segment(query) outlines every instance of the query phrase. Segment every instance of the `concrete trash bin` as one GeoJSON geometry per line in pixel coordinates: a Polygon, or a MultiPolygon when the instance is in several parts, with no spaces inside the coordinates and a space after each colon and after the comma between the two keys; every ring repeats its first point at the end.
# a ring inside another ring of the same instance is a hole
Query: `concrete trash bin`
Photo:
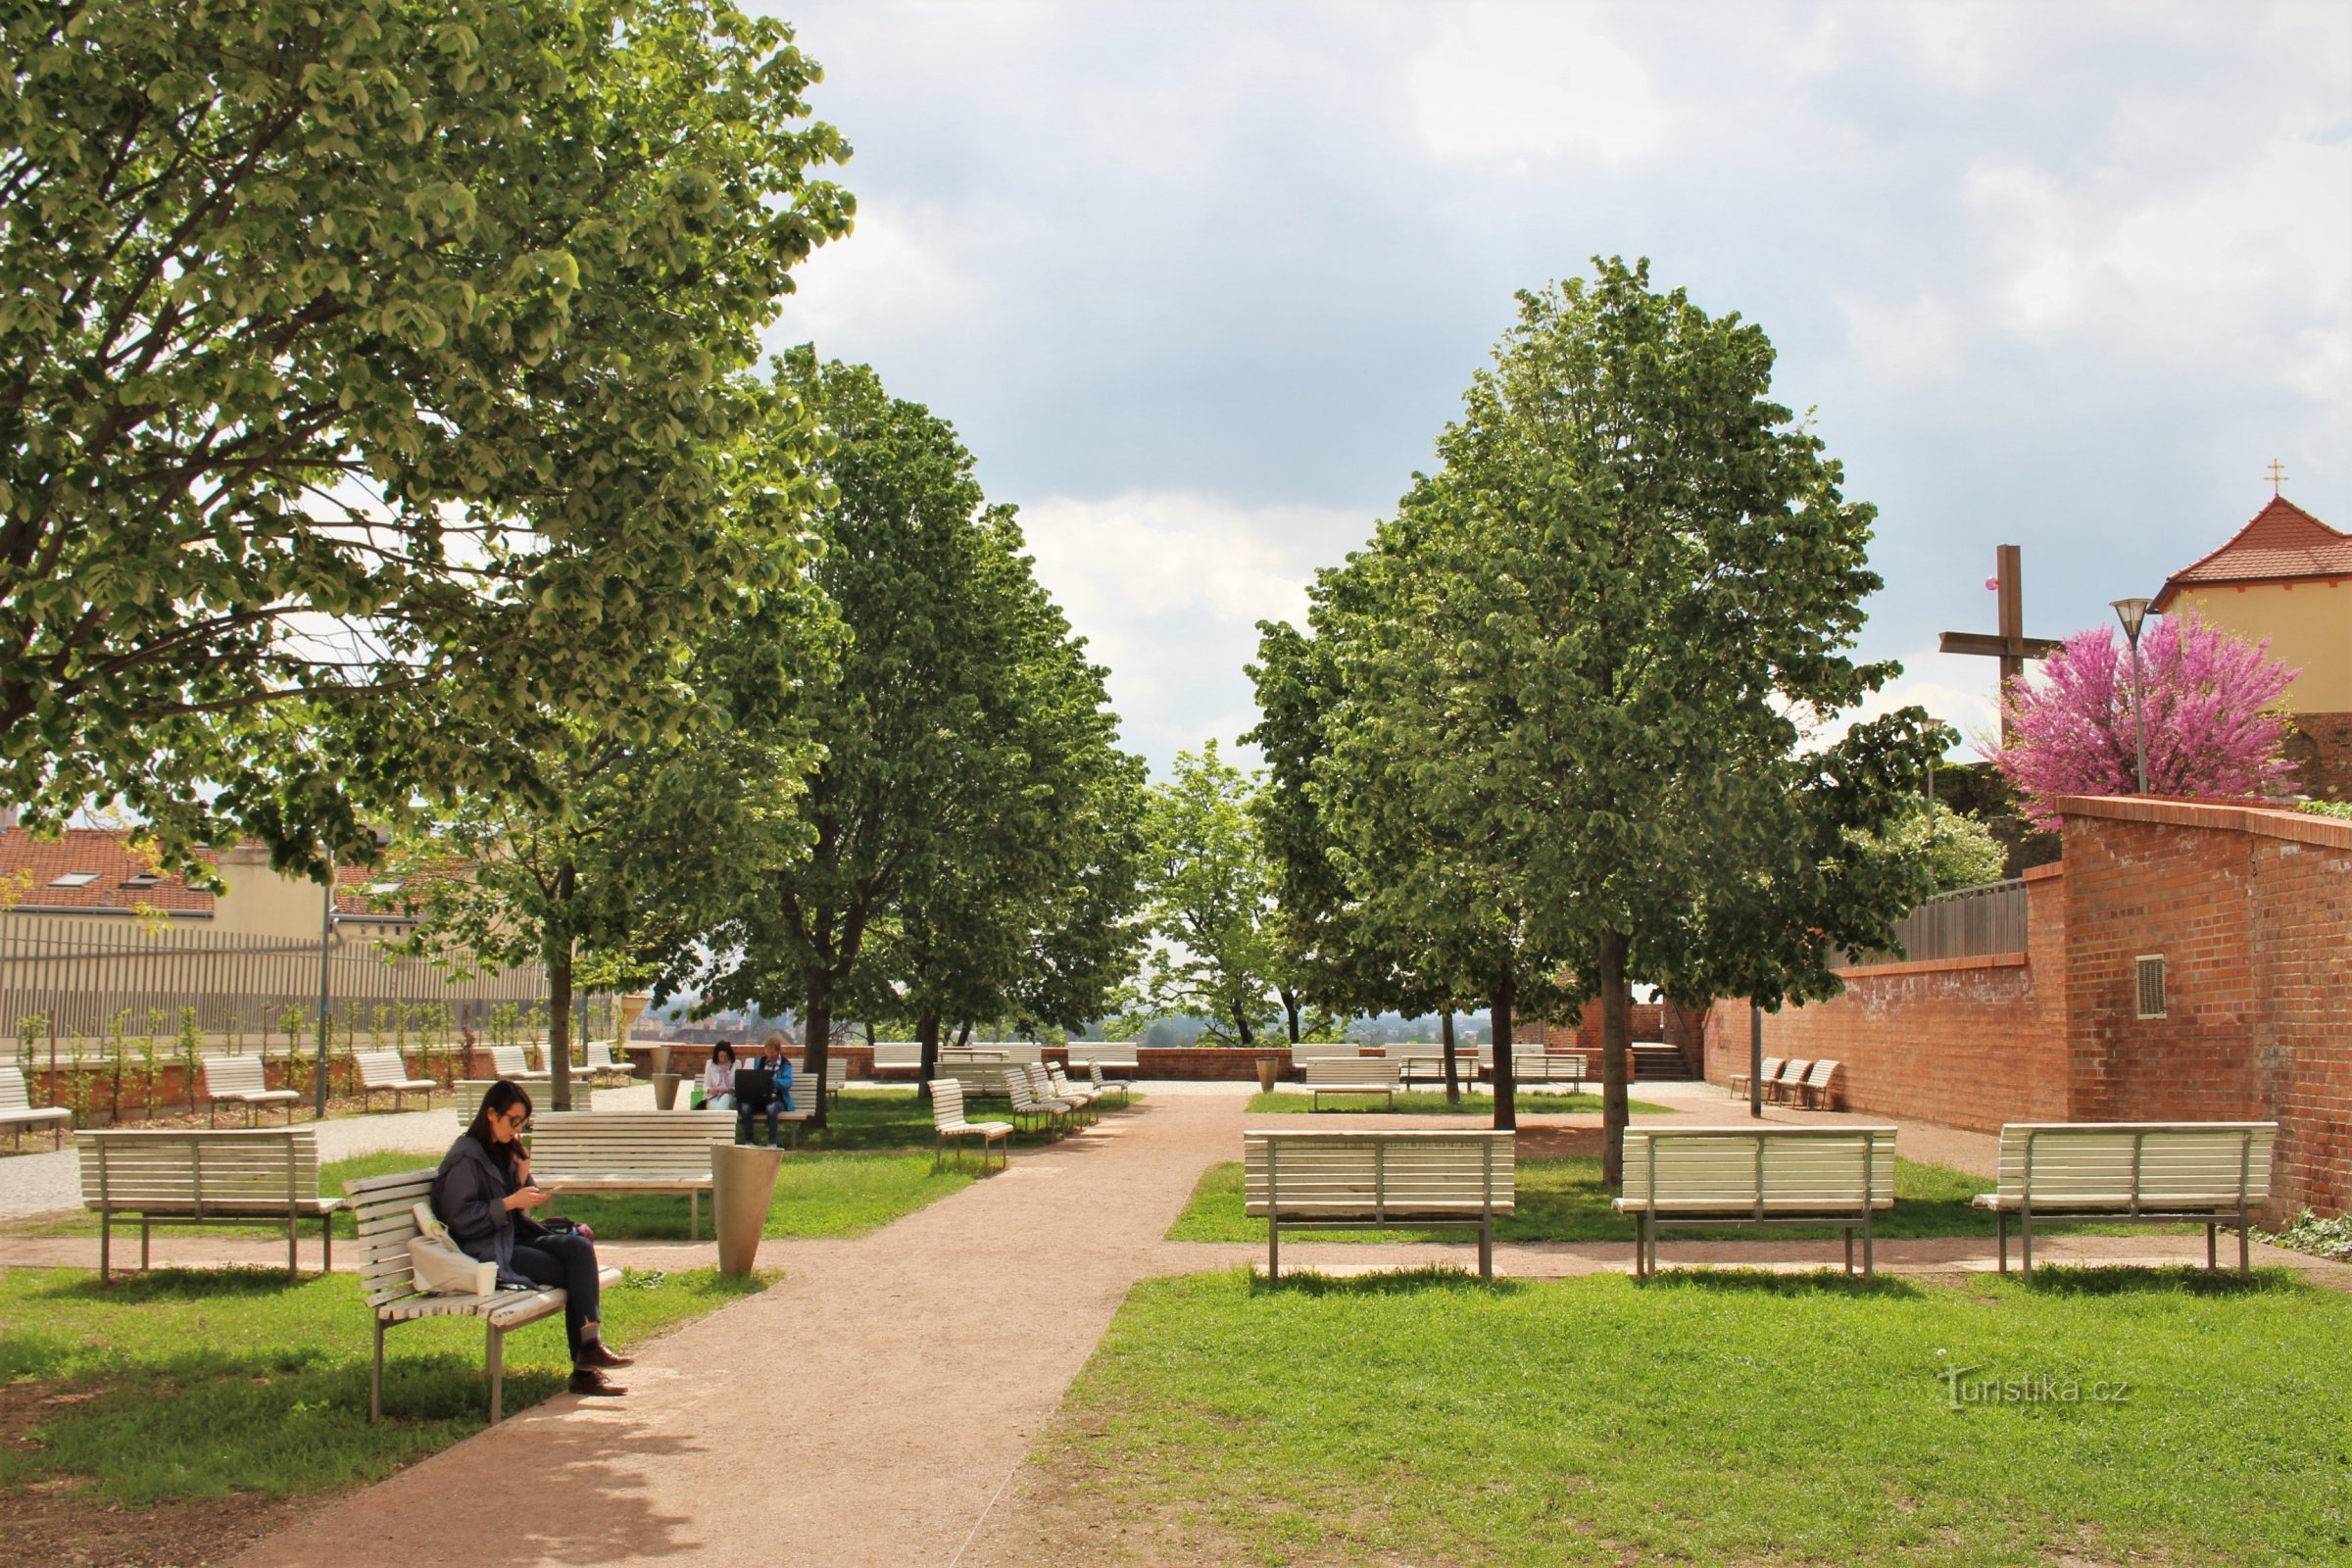
{"type": "Polygon", "coordinates": [[[754,1267],[784,1152],[769,1148],[713,1144],[711,1148],[713,1230],[717,1241],[719,1272],[734,1277],[748,1276],[754,1267]]]}
{"type": "Polygon", "coordinates": [[[652,1077],[655,1103],[658,1110],[674,1110],[679,1086],[682,1081],[682,1075],[665,1072],[655,1072],[652,1077]]]}

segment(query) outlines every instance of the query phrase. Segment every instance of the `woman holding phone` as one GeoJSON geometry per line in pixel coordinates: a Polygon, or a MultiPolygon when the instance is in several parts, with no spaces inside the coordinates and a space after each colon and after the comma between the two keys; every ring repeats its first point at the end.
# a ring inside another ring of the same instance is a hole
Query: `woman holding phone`
{"type": "Polygon", "coordinates": [[[574,1369],[568,1386],[574,1394],[608,1396],[625,1394],[604,1371],[632,1363],[605,1348],[599,1330],[599,1269],[593,1242],[586,1235],[545,1228],[526,1211],[549,1201],[550,1195],[531,1182],[529,1153],[520,1139],[533,1111],[531,1099],[519,1085],[501,1078],[488,1089],[474,1117],[445,1156],[436,1173],[431,1194],[432,1210],[448,1226],[452,1240],[469,1256],[497,1264],[500,1288],[563,1287],[566,1294],[566,1333],[574,1369]]]}

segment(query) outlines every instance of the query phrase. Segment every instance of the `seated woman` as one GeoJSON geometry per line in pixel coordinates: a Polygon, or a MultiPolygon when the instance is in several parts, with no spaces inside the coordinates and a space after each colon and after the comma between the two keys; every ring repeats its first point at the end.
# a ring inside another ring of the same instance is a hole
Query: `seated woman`
{"type": "Polygon", "coordinates": [[[732,1045],[725,1041],[719,1041],[714,1048],[704,1074],[705,1109],[725,1110],[735,1108],[734,1083],[735,1059],[732,1045]]]}
{"type": "Polygon", "coordinates": [[[431,1193],[432,1211],[448,1226],[452,1241],[470,1257],[496,1263],[500,1287],[562,1287],[566,1293],[566,1332],[573,1367],[569,1388],[574,1394],[609,1396],[627,1392],[607,1378],[604,1370],[632,1364],[604,1347],[599,1328],[599,1269],[593,1242],[582,1235],[547,1230],[525,1211],[549,1201],[551,1195],[531,1183],[529,1153],[519,1139],[533,1111],[531,1099],[517,1084],[502,1078],[490,1086],[475,1116],[445,1156],[436,1172],[431,1193]]]}

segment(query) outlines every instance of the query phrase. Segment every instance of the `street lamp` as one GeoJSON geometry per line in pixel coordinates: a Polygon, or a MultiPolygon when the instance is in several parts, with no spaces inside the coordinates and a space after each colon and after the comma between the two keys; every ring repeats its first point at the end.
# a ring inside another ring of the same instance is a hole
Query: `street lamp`
{"type": "Polygon", "coordinates": [[[2130,642],[2132,671],[2137,793],[2144,797],[2148,792],[2141,660],[2138,646],[2143,621],[2151,602],[2145,598],[2129,598],[2111,602],[2130,642]]]}

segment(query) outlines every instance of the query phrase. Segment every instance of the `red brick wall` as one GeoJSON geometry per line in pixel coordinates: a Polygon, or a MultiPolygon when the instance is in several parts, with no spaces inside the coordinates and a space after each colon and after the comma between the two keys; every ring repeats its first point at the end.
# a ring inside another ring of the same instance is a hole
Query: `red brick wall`
{"type": "Polygon", "coordinates": [[[2341,1212],[2352,1205],[2352,824],[2280,812],[2167,802],[2083,802],[2067,815],[2066,859],[2074,922],[2067,959],[2073,1114],[2083,1119],[2278,1119],[2281,1125],[2277,1181],[2288,1203],[2341,1212]],[[2136,1017],[2133,958],[2160,953],[2167,962],[2166,1017],[2136,1017]]]}
{"type": "Polygon", "coordinates": [[[2304,792],[2320,798],[2338,801],[2352,800],[2352,712],[2314,712],[2293,714],[2295,733],[2288,742],[2287,756],[2299,765],[2298,781],[2304,792]]]}
{"type": "MultiPolygon", "coordinates": [[[[1548,1050],[1585,1052],[1596,1060],[1601,1047],[1601,1008],[1596,1002],[1587,1005],[1580,1016],[1571,1022],[1535,1024],[1513,1030],[1519,1042],[1532,1044],[1540,1040],[1548,1050]]],[[[1662,1004],[1654,1003],[1634,1003],[1629,1008],[1629,1039],[1637,1044],[1665,1040],[1662,1004]]]]}
{"type": "MultiPolygon", "coordinates": [[[[2065,877],[2052,865],[2028,872],[2029,950],[1991,959],[1937,960],[1841,970],[1846,990],[1838,998],[1765,1016],[1764,1055],[1839,1060],[1841,1102],[1848,1108],[1991,1132],[2007,1121],[2064,1119],[2066,1111],[2064,959],[2067,926],[2065,877]]],[[[1718,1084],[1748,1069],[1749,1021],[1746,1004],[1725,1002],[1710,1011],[1704,1031],[1704,1076],[1718,1084]]]]}

